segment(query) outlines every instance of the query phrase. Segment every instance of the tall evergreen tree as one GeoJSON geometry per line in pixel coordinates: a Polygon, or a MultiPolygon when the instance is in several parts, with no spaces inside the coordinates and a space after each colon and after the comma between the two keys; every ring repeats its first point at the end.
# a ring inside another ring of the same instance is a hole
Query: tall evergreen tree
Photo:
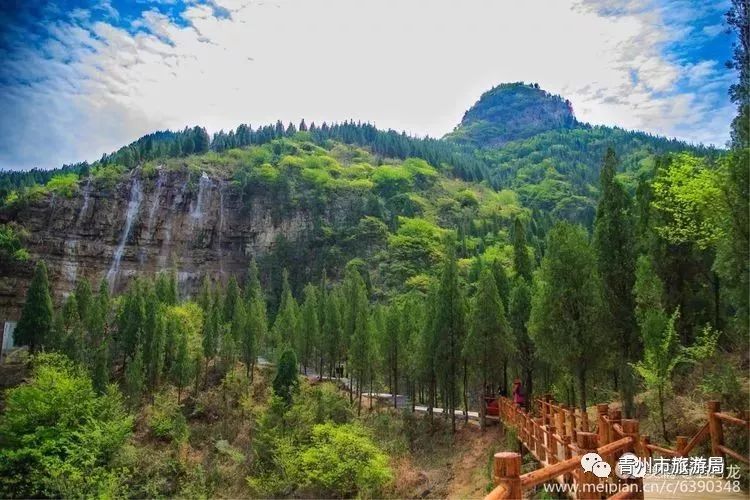
{"type": "Polygon", "coordinates": [[[280,355],[277,367],[277,372],[273,381],[272,386],[275,394],[283,399],[287,405],[291,404],[293,396],[299,383],[297,372],[297,359],[293,349],[286,347],[280,355]]]}
{"type": "Polygon", "coordinates": [[[341,325],[338,294],[331,291],[327,296],[325,303],[326,310],[325,315],[325,321],[323,329],[324,335],[322,335],[325,352],[328,359],[329,369],[329,376],[334,378],[336,369],[341,358],[342,352],[342,330],[341,325]]]}
{"type": "Polygon", "coordinates": [[[345,276],[347,308],[352,328],[351,337],[349,341],[349,355],[350,371],[357,384],[358,406],[358,413],[361,413],[362,392],[369,373],[372,349],[369,308],[369,304],[365,285],[361,275],[355,268],[349,267],[345,276]]]}
{"type": "Polygon", "coordinates": [[[444,409],[450,411],[453,431],[457,430],[455,410],[458,405],[458,398],[459,394],[458,379],[463,363],[462,348],[467,329],[464,305],[464,300],[459,282],[458,269],[454,243],[447,243],[445,260],[436,297],[434,326],[435,330],[437,379],[438,385],[445,396],[445,404],[444,409]]]}
{"type": "Polygon", "coordinates": [[[31,353],[35,353],[51,339],[53,326],[53,309],[46,264],[41,259],[36,266],[35,271],[26,296],[26,301],[23,307],[20,319],[14,333],[15,338],[20,345],[28,345],[31,353]]]}
{"type": "Polygon", "coordinates": [[[125,370],[125,392],[132,406],[137,406],[140,401],[144,391],[145,383],[145,370],[143,358],[143,351],[142,346],[138,345],[132,357],[132,362],[128,364],[125,370]]]}
{"type": "Polygon", "coordinates": [[[529,282],[531,281],[533,267],[531,259],[528,252],[526,234],[524,226],[521,220],[517,217],[514,222],[513,239],[513,247],[514,251],[513,256],[514,267],[517,275],[521,276],[529,282]]]}
{"type": "Polygon", "coordinates": [[[220,331],[220,314],[218,304],[214,302],[212,306],[204,313],[204,318],[202,342],[202,347],[205,366],[204,367],[204,385],[207,384],[208,376],[208,367],[211,360],[216,356],[218,347],[220,331]]]}
{"type": "MultiPolygon", "coordinates": [[[[477,392],[484,394],[491,381],[495,381],[499,376],[499,360],[507,356],[512,347],[510,340],[510,329],[505,317],[504,308],[499,296],[494,275],[490,269],[485,268],[480,275],[477,292],[472,302],[472,312],[469,331],[463,346],[464,356],[469,361],[479,386],[477,392]]],[[[479,422],[484,425],[483,417],[479,422]]]]}
{"type": "Polygon", "coordinates": [[[195,374],[194,358],[191,357],[188,342],[188,333],[185,328],[180,328],[179,325],[175,332],[175,341],[176,347],[175,360],[172,369],[172,376],[178,390],[177,401],[180,404],[183,389],[189,386],[192,378],[195,374]]]}
{"type": "Polygon", "coordinates": [[[618,376],[625,416],[629,418],[633,416],[634,406],[633,398],[635,389],[632,369],[630,364],[638,358],[638,339],[635,333],[634,305],[632,292],[635,279],[635,259],[634,255],[635,243],[631,201],[626,191],[615,177],[617,161],[614,151],[610,148],[606,152],[600,178],[600,198],[595,220],[593,244],[596,251],[599,274],[602,278],[604,306],[606,310],[604,317],[607,332],[619,348],[619,357],[622,362],[617,364],[618,376]]]}
{"type": "Polygon", "coordinates": [[[607,339],[601,330],[602,286],[596,267],[596,256],[588,241],[584,229],[566,222],[559,222],[550,231],[544,257],[536,278],[529,327],[533,339],[540,348],[539,352],[552,364],[557,364],[574,376],[578,384],[580,408],[585,412],[587,401],[587,381],[600,363],[607,339]]]}
{"type": "Polygon", "coordinates": [[[401,361],[403,357],[402,328],[401,322],[402,312],[395,303],[388,307],[385,317],[385,323],[382,337],[384,340],[381,347],[390,382],[390,389],[393,396],[394,407],[397,407],[397,397],[399,389],[398,383],[400,375],[401,361]]]}
{"type": "Polygon", "coordinates": [[[282,281],[282,291],[280,304],[273,328],[273,337],[269,347],[273,350],[277,350],[285,346],[294,347],[299,325],[298,310],[298,305],[291,292],[288,279],[288,272],[284,269],[282,281]]]}
{"type": "Polygon", "coordinates": [[[308,366],[313,358],[314,352],[314,348],[317,344],[320,335],[318,317],[318,304],[317,289],[313,284],[308,284],[304,290],[304,302],[302,306],[300,321],[300,332],[297,349],[300,354],[300,361],[306,375],[308,366]]]}
{"type": "Polygon", "coordinates": [[[88,324],[89,311],[93,300],[93,296],[90,283],[87,279],[84,278],[77,281],[74,292],[76,297],[78,308],[79,316],[84,325],[88,324]]]}
{"type": "Polygon", "coordinates": [[[240,300],[240,290],[236,279],[233,275],[228,282],[224,301],[223,318],[223,323],[230,323],[235,315],[235,308],[240,300]]]}
{"type": "Polygon", "coordinates": [[[512,334],[513,341],[515,345],[516,359],[520,369],[527,398],[533,398],[533,377],[536,364],[536,353],[535,346],[528,332],[528,323],[531,311],[531,289],[526,280],[519,276],[514,281],[509,302],[509,308],[508,319],[512,334]]]}
{"type": "Polygon", "coordinates": [[[495,280],[498,294],[505,310],[506,315],[507,315],[510,296],[511,285],[506,271],[500,259],[494,259],[491,264],[492,273],[495,280]]]}

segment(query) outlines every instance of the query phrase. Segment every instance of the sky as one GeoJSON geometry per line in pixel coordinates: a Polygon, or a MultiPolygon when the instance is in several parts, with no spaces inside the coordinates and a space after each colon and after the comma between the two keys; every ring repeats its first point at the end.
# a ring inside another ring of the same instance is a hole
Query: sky
{"type": "Polygon", "coordinates": [[[734,112],[726,91],[737,76],[723,64],[730,58],[732,39],[722,22],[730,0],[261,0],[62,0],[48,1],[0,0],[0,169],[51,168],[84,160],[92,161],[152,131],[200,125],[213,132],[246,123],[261,125],[276,122],[360,120],[420,136],[440,137],[453,129],[481,93],[502,82],[536,82],[544,89],[569,99],[579,120],[650,132],[691,142],[724,146],[734,112]]]}

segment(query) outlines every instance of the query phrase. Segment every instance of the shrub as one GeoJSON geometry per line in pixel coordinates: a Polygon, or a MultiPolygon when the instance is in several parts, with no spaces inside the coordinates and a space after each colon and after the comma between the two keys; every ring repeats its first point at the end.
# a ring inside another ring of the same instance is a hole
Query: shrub
{"type": "Polygon", "coordinates": [[[351,497],[356,495],[368,497],[377,496],[387,484],[393,480],[393,475],[388,465],[388,457],[377,448],[363,427],[351,424],[337,426],[331,423],[317,425],[313,428],[312,445],[299,454],[299,467],[300,481],[304,488],[312,490],[316,495],[327,496],[351,497]]]}
{"type": "Polygon", "coordinates": [[[188,430],[186,420],[181,410],[174,397],[163,393],[156,395],[154,402],[148,410],[147,424],[152,434],[158,438],[178,442],[182,442],[187,439],[189,431],[188,430]]]}
{"type": "Polygon", "coordinates": [[[113,189],[122,178],[125,172],[125,168],[119,165],[111,164],[109,165],[101,165],[92,170],[92,175],[95,186],[101,189],[113,189]]]}
{"type": "Polygon", "coordinates": [[[58,194],[67,198],[71,198],[78,190],[78,175],[74,173],[69,173],[67,174],[59,174],[52,177],[46,185],[49,191],[58,194]]]}
{"type": "Polygon", "coordinates": [[[8,391],[5,412],[0,419],[0,497],[31,497],[42,496],[59,497],[104,496],[114,488],[117,482],[117,473],[108,466],[111,458],[130,435],[133,421],[125,412],[121,396],[114,386],[109,386],[104,395],[97,397],[90,378],[83,369],[74,365],[64,356],[57,354],[44,354],[35,356],[32,376],[29,382],[8,391]]]}

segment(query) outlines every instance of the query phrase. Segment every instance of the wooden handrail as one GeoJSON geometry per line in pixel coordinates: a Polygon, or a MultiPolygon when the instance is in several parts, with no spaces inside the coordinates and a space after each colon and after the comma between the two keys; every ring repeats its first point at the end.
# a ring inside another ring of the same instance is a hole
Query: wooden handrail
{"type": "MultiPolygon", "coordinates": [[[[748,458],[726,446],[723,436],[723,423],[750,429],[750,419],[745,420],[720,411],[719,401],[710,401],[707,406],[708,420],[692,437],[677,436],[677,450],[671,449],[651,443],[648,436],[640,435],[638,421],[633,419],[623,419],[621,410],[605,404],[597,404],[597,420],[591,421],[597,432],[589,432],[588,414],[556,404],[549,394],[535,400],[538,406],[532,405],[538,416],[523,410],[506,397],[499,400],[500,419],[517,428],[519,440],[543,466],[539,469],[520,476],[520,455],[516,453],[500,453],[495,456],[495,473],[493,477],[497,487],[485,497],[490,500],[501,500],[521,497],[524,491],[553,479],[563,482],[574,481],[581,486],[597,479],[590,474],[585,474],[579,467],[583,454],[595,451],[613,466],[622,452],[633,452],[640,456],[650,457],[653,452],[672,457],[686,456],[699,444],[710,438],[712,456],[727,456],[746,464],[750,463],[748,458]],[[499,456],[503,464],[498,464],[499,456]]],[[[622,488],[612,499],[643,498],[642,480],[625,480],[634,483],[635,488],[622,488]]],[[[580,498],[589,498],[588,493],[579,490],[580,498]]]]}
{"type": "Polygon", "coordinates": [[[679,453],[675,450],[673,450],[656,445],[652,444],[647,444],[646,447],[652,451],[656,451],[662,454],[667,455],[674,457],[680,456],[679,455],[679,453]]]}
{"type": "Polygon", "coordinates": [[[504,500],[509,499],[509,493],[507,488],[501,483],[492,490],[485,496],[485,500],[504,500]]]}
{"type": "Polygon", "coordinates": [[[723,445],[720,445],[719,448],[724,454],[728,455],[733,458],[746,464],[750,464],[750,460],[746,457],[727,447],[723,445]]]}
{"type": "Polygon", "coordinates": [[[532,471],[521,476],[521,485],[523,489],[528,489],[540,484],[548,481],[560,475],[573,471],[580,463],[582,456],[576,456],[569,459],[557,463],[553,465],[532,471]]]}
{"type": "Polygon", "coordinates": [[[715,415],[718,418],[728,423],[740,426],[746,427],[750,427],[750,422],[740,419],[728,414],[720,412],[715,413],[715,415]]]}
{"type": "Polygon", "coordinates": [[[705,440],[709,434],[709,425],[707,421],[703,426],[690,440],[687,444],[682,450],[678,450],[680,455],[685,456],[698,444],[705,440]]]}

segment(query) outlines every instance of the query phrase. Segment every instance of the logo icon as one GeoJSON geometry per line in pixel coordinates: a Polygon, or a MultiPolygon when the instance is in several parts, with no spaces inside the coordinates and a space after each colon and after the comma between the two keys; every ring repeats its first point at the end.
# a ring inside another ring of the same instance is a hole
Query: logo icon
{"type": "Polygon", "coordinates": [[[583,456],[581,460],[581,465],[584,471],[588,472],[592,472],[594,465],[603,461],[602,457],[596,453],[588,453],[583,456]]]}
{"type": "MultiPolygon", "coordinates": [[[[646,474],[647,468],[645,462],[632,453],[627,452],[620,457],[615,467],[615,474],[622,479],[626,479],[643,478],[646,474]]],[[[591,452],[584,455],[581,459],[581,465],[584,471],[593,473],[597,478],[608,478],[613,470],[609,463],[605,462],[599,454],[591,452]]]]}

